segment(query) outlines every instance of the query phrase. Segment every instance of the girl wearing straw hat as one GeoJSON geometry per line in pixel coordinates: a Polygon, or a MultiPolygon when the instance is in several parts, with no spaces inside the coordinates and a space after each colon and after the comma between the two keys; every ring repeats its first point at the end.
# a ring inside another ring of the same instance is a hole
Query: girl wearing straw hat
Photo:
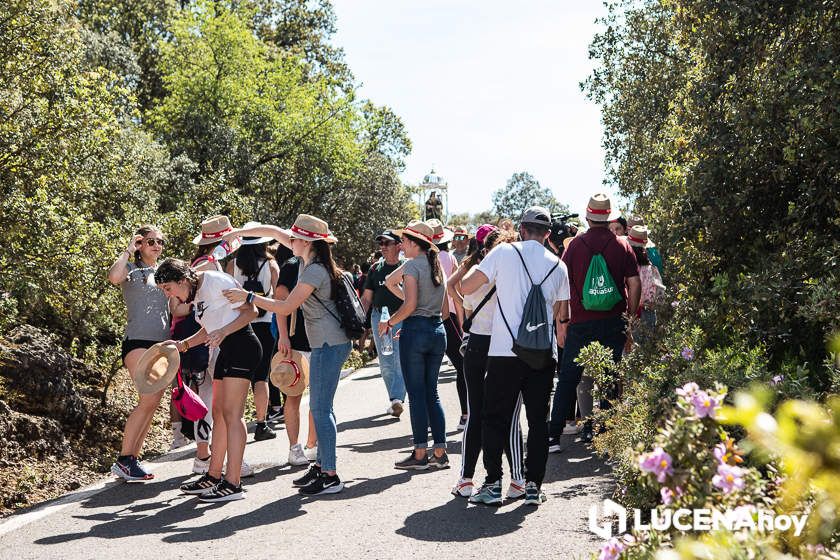
{"type": "MultiPolygon", "coordinates": [[[[162,252],[165,242],[161,231],[154,226],[144,225],[137,230],[130,240],[127,247],[108,270],[108,279],[112,284],[121,286],[127,309],[127,325],[122,347],[123,364],[133,379],[139,361],[145,350],[156,344],[169,338],[170,312],[166,295],[157,288],[154,277],[158,259],[162,252]]],[[[113,474],[129,481],[149,480],[155,477],[140,465],[138,459],[154,415],[163,394],[163,389],[150,394],[140,394],[138,404],[127,419],[119,457],[110,469],[113,474]]]]}
{"type": "Polygon", "coordinates": [[[202,328],[197,333],[175,343],[181,353],[201,344],[220,349],[213,374],[213,417],[212,450],[208,471],[197,481],[180,486],[183,493],[200,495],[203,502],[218,502],[242,499],[244,495],[240,481],[247,432],[244,420],[245,403],[249,387],[260,362],[262,351],[260,343],[249,324],[258,314],[252,305],[232,304],[224,297],[223,290],[238,286],[235,280],[225,273],[213,271],[197,272],[182,261],[175,259],[166,259],[155,273],[156,281],[165,294],[183,303],[194,303],[195,316],[202,328]],[[226,455],[227,463],[223,479],[222,472],[226,455]]]}
{"type": "Polygon", "coordinates": [[[351,343],[339,323],[335,299],[343,281],[342,274],[332,256],[331,247],[337,240],[331,233],[326,222],[310,215],[300,214],[288,231],[275,226],[263,226],[237,230],[230,235],[271,236],[292,250],[294,255],[303,259],[303,267],[297,284],[285,300],[276,300],[241,289],[231,289],[224,292],[231,302],[252,302],[260,308],[283,316],[291,314],[302,307],[307,335],[311,346],[310,408],[315,422],[318,444],[316,461],[305,475],[293,482],[302,494],[309,495],[337,493],[344,487],[336,471],[336,441],[337,431],[333,403],[340,376],[341,368],[350,353],[351,343]]]}
{"type": "Polygon", "coordinates": [[[439,372],[447,343],[441,314],[448,310],[443,274],[438,260],[433,228],[425,222],[412,221],[401,231],[403,252],[408,260],[386,278],[386,286],[404,302],[386,323],[378,324],[380,334],[384,336],[393,324],[402,323],[399,339],[401,366],[409,399],[409,405],[414,447],[408,457],[395,463],[395,468],[409,470],[424,470],[430,467],[447,468],[449,464],[446,448],[445,419],[437,389],[439,372]],[[433,439],[433,451],[430,459],[427,455],[428,431],[431,425],[433,439]]]}

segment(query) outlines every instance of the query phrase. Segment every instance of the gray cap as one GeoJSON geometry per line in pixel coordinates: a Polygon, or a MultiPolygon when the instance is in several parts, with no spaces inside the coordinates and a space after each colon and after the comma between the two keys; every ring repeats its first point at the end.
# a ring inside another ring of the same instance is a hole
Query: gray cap
{"type": "Polygon", "coordinates": [[[543,227],[550,228],[552,223],[550,211],[544,207],[536,206],[532,206],[524,212],[520,221],[520,224],[531,224],[543,226],[543,227]]]}

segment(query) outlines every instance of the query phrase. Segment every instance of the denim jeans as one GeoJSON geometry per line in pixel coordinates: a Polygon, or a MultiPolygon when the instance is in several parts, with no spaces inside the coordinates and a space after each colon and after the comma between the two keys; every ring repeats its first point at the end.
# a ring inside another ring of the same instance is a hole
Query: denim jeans
{"type": "Polygon", "coordinates": [[[310,409],[312,413],[318,438],[318,442],[316,463],[325,471],[334,471],[336,467],[336,446],[337,428],[333,405],[334,398],[339,380],[342,366],[350,354],[351,342],[332,346],[325,344],[318,348],[312,348],[310,363],[310,409]]]}
{"type": "MultiPolygon", "coordinates": [[[[400,346],[398,342],[394,340],[392,355],[384,355],[382,351],[382,338],[379,334],[378,329],[378,325],[380,321],[381,312],[374,307],[371,312],[371,328],[375,345],[378,353],[381,374],[387,389],[390,400],[395,400],[404,401],[406,390],[400,362],[400,346]]],[[[398,332],[401,327],[402,323],[396,323],[391,330],[391,334],[398,332]]]]}
{"type": "Polygon", "coordinates": [[[409,409],[415,449],[427,448],[429,426],[431,429],[435,448],[446,448],[446,439],[444,415],[437,389],[439,372],[446,347],[446,334],[440,318],[413,316],[404,320],[399,340],[401,365],[409,398],[409,409]]]}
{"type": "Polygon", "coordinates": [[[550,436],[556,437],[562,434],[568,412],[572,405],[573,396],[576,390],[579,409],[582,417],[587,419],[592,413],[593,405],[591,392],[593,380],[587,376],[583,379],[583,368],[574,361],[582,349],[593,341],[597,341],[612,350],[613,360],[617,363],[621,358],[624,345],[626,341],[625,324],[621,316],[572,324],[568,328],[551,414],[550,423],[550,436]]]}

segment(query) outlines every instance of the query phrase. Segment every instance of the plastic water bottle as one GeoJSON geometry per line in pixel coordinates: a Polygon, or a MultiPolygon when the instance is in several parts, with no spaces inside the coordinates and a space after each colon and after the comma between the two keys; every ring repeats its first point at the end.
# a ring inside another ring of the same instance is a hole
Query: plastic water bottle
{"type": "Polygon", "coordinates": [[[211,256],[211,260],[221,261],[237,250],[241,244],[239,239],[235,238],[229,241],[225,240],[215,247],[211,256]]]}
{"type": "MultiPolygon", "coordinates": [[[[393,354],[393,341],[392,334],[390,331],[382,336],[381,351],[382,354],[387,356],[393,354]]],[[[381,313],[380,319],[380,323],[387,323],[390,319],[390,315],[389,311],[387,307],[383,307],[381,313]]]]}

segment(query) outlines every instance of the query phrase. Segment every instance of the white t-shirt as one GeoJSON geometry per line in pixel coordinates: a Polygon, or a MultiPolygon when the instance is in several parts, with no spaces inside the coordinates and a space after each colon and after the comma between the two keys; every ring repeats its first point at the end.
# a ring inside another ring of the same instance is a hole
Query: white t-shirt
{"type": "MultiPolygon", "coordinates": [[[[271,277],[271,272],[270,261],[265,260],[264,263],[259,263],[262,267],[259,272],[257,279],[262,285],[265,294],[272,294],[271,277]]],[[[248,278],[243,273],[234,261],[234,278],[240,285],[244,285],[248,278]]],[[[272,323],[273,312],[268,311],[261,317],[255,318],[251,323],[272,323]]]]}
{"type": "MultiPolygon", "coordinates": [[[[469,332],[472,334],[483,335],[491,335],[493,322],[494,313],[497,306],[497,297],[495,293],[484,305],[473,318],[469,332]]],[[[465,318],[470,317],[483,300],[486,295],[492,288],[495,285],[491,282],[480,287],[476,292],[464,296],[465,318]]]]}
{"type": "MultiPolygon", "coordinates": [[[[535,240],[510,244],[501,244],[488,253],[478,266],[479,270],[488,278],[489,283],[496,282],[498,303],[494,310],[489,356],[515,356],[511,349],[513,342],[510,332],[515,336],[518,331],[525,302],[532,285],[528,272],[535,283],[541,282],[559,259],[535,240]],[[520,250],[527,266],[527,273],[513,245],[520,250]],[[504,311],[504,315],[510,328],[509,332],[499,310],[500,305],[504,311]]],[[[545,281],[541,287],[546,303],[548,318],[553,321],[553,303],[570,299],[567,266],[561,261],[557,267],[545,281]]],[[[552,344],[555,354],[556,359],[556,344],[552,344]]]]}
{"type": "Polygon", "coordinates": [[[241,287],[231,276],[222,272],[206,271],[203,275],[203,279],[200,287],[195,296],[194,303],[195,314],[197,322],[209,333],[221,328],[238,318],[239,314],[238,308],[242,306],[244,302],[230,303],[225,297],[222,292],[227,289],[241,287]]]}

